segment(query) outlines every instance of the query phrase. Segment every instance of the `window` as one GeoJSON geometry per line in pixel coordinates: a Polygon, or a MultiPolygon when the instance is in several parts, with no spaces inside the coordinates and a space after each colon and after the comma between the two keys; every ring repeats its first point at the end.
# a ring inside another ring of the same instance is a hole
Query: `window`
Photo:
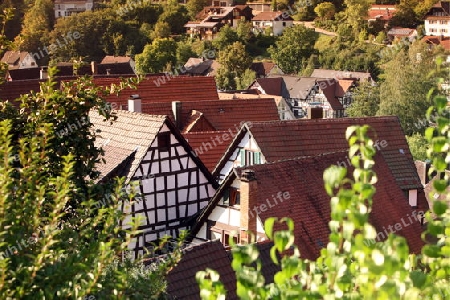
{"type": "Polygon", "coordinates": [[[158,150],[161,151],[169,151],[170,145],[170,132],[163,132],[158,134],[158,150]]]}
{"type": "Polygon", "coordinates": [[[232,235],[228,232],[223,231],[223,235],[222,242],[223,244],[226,248],[227,250],[230,246],[230,242],[229,244],[230,237],[231,235],[232,237],[233,241],[236,245],[239,241],[239,236],[236,235],[238,234],[232,234],[232,235]]]}
{"type": "Polygon", "coordinates": [[[286,22],[282,22],[282,26],[285,27],[286,26],[286,22]]]}
{"type": "Polygon", "coordinates": [[[446,20],[442,20],[441,19],[440,24],[445,25],[447,24],[447,21],[446,20]]]}
{"type": "Polygon", "coordinates": [[[241,148],[240,153],[241,166],[246,166],[256,164],[260,164],[261,162],[261,157],[260,159],[261,154],[260,152],[256,152],[248,150],[242,149],[241,148]]]}
{"type": "Polygon", "coordinates": [[[240,205],[240,190],[236,188],[232,187],[228,187],[224,192],[222,199],[222,204],[228,206],[240,205]]]}
{"type": "Polygon", "coordinates": [[[447,29],[441,29],[442,34],[443,33],[446,33],[447,31],[447,29]]]}

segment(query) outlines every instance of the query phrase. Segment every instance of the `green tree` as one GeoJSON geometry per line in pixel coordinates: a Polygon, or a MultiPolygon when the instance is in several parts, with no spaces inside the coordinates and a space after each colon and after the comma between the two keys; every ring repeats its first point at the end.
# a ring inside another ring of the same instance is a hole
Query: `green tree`
{"type": "Polygon", "coordinates": [[[375,116],[379,109],[380,99],[380,89],[379,85],[376,85],[369,82],[363,82],[353,91],[352,96],[353,100],[351,105],[346,111],[349,117],[362,117],[375,116]]]}
{"type": "Polygon", "coordinates": [[[353,37],[357,37],[361,29],[365,27],[367,22],[366,17],[369,9],[373,1],[367,0],[343,0],[346,7],[344,14],[346,20],[346,24],[347,24],[352,28],[353,37]]]}
{"type": "Polygon", "coordinates": [[[253,70],[249,69],[246,69],[242,75],[238,78],[237,83],[237,89],[239,90],[243,90],[248,88],[251,83],[256,79],[256,74],[253,70]]]}
{"type": "Polygon", "coordinates": [[[419,133],[416,133],[410,136],[406,136],[407,142],[414,160],[426,161],[427,157],[427,147],[428,143],[424,136],[419,133]]]}
{"type": "MultiPolygon", "coordinates": [[[[251,57],[247,53],[244,45],[240,42],[236,42],[231,45],[227,47],[219,53],[218,62],[221,66],[218,70],[217,77],[216,75],[217,84],[220,89],[236,89],[237,87],[239,78],[244,75],[245,70],[249,68],[252,62],[251,57]]],[[[247,78],[249,75],[247,72],[247,78]]]]}
{"type": "Polygon", "coordinates": [[[335,13],[336,13],[336,9],[333,3],[328,2],[325,2],[321,3],[314,8],[314,11],[321,20],[328,20],[333,18],[335,13]]]}
{"type": "Polygon", "coordinates": [[[191,17],[192,20],[195,20],[196,15],[205,7],[208,5],[208,1],[206,0],[188,0],[186,6],[187,9],[190,17],[191,17]]]}
{"type": "Polygon", "coordinates": [[[167,38],[170,36],[171,32],[171,27],[167,22],[163,22],[159,21],[155,24],[154,29],[151,34],[151,37],[154,41],[154,39],[163,38],[167,38]]]}
{"type": "Polygon", "coordinates": [[[275,46],[271,46],[268,50],[272,58],[277,64],[286,74],[291,73],[299,73],[302,69],[311,55],[314,53],[314,46],[317,37],[314,29],[309,29],[302,25],[295,25],[289,28],[286,28],[282,36],[276,41],[275,46]]]}
{"type": "Polygon", "coordinates": [[[186,41],[181,41],[177,42],[176,56],[177,58],[177,65],[183,65],[187,62],[189,58],[193,57],[197,57],[196,53],[193,51],[192,46],[192,42],[189,40],[184,40],[186,41]]]}
{"type": "Polygon", "coordinates": [[[423,42],[418,41],[412,45],[409,50],[403,50],[396,54],[395,58],[383,66],[384,71],[383,78],[383,82],[380,86],[380,106],[377,115],[397,115],[406,134],[409,135],[416,132],[423,132],[423,128],[416,126],[417,121],[425,119],[425,113],[427,109],[431,104],[427,98],[428,91],[434,86],[434,80],[427,75],[434,69],[434,61],[436,57],[436,53],[431,53],[423,42]]]}
{"type": "Polygon", "coordinates": [[[136,62],[136,70],[140,73],[156,73],[165,71],[169,68],[175,66],[177,61],[176,50],[176,43],[173,39],[167,38],[162,39],[156,39],[150,44],[146,45],[142,53],[135,56],[136,62]]]}
{"type": "MultiPolygon", "coordinates": [[[[33,6],[25,13],[23,21],[22,29],[19,36],[15,40],[17,46],[21,51],[37,52],[45,46],[48,45],[49,40],[48,39],[49,33],[53,27],[54,23],[54,8],[53,1],[49,0],[36,0],[33,6]]],[[[44,57],[47,59],[42,61],[48,61],[48,57],[44,57]]]]}
{"type": "Polygon", "coordinates": [[[164,22],[170,25],[172,34],[180,34],[185,33],[184,25],[188,22],[190,18],[186,6],[180,4],[176,1],[169,1],[163,5],[164,11],[159,17],[158,22],[164,22]]]}
{"type": "Polygon", "coordinates": [[[240,40],[239,39],[238,35],[234,29],[227,24],[226,25],[222,27],[216,37],[212,42],[212,44],[218,51],[222,50],[236,42],[240,40]]]}
{"type": "Polygon", "coordinates": [[[239,23],[236,29],[236,32],[238,37],[243,43],[247,43],[255,37],[254,33],[253,32],[253,26],[251,22],[245,21],[245,19],[242,19],[239,23]]]}

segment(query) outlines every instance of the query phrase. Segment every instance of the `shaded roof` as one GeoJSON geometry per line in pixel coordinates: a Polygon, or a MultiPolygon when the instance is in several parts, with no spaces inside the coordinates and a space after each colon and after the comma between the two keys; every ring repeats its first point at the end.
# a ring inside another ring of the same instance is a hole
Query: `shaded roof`
{"type": "MultiPolygon", "coordinates": [[[[217,130],[231,130],[235,132],[240,128],[241,123],[245,121],[260,121],[279,120],[278,110],[274,99],[270,98],[259,98],[255,99],[216,100],[206,101],[181,101],[181,107],[182,127],[186,129],[192,116],[194,110],[203,114],[207,121],[217,130]]],[[[174,120],[171,103],[164,104],[158,103],[142,103],[142,111],[145,113],[154,114],[156,113],[169,115],[172,120],[174,120]]]]}
{"type": "Polygon", "coordinates": [[[311,77],[326,78],[335,78],[339,79],[344,78],[356,78],[365,81],[371,80],[371,74],[367,72],[342,71],[325,69],[314,69],[313,74],[312,72],[311,77]]]}
{"type": "Polygon", "coordinates": [[[250,67],[251,70],[255,71],[256,75],[259,76],[267,76],[275,66],[276,68],[277,66],[275,63],[271,62],[253,62],[250,67]]]}
{"type": "Polygon", "coordinates": [[[36,79],[40,78],[40,68],[33,67],[33,68],[14,69],[8,70],[7,75],[8,79],[13,80],[23,80],[36,79]]]}
{"type": "Polygon", "coordinates": [[[184,249],[184,253],[181,259],[178,263],[167,275],[167,293],[171,296],[177,299],[200,299],[200,291],[199,286],[196,280],[196,272],[203,271],[209,268],[217,271],[220,275],[220,280],[224,285],[227,292],[227,299],[238,299],[236,293],[236,278],[235,273],[231,266],[231,259],[220,241],[208,242],[195,246],[184,249]]]}
{"type": "Polygon", "coordinates": [[[258,14],[254,17],[253,16],[252,21],[293,21],[292,17],[289,16],[289,14],[287,14],[281,11],[277,11],[273,12],[262,12],[258,14]]]}
{"type": "MultiPolygon", "coordinates": [[[[330,166],[346,159],[347,152],[338,152],[311,157],[293,159],[270,164],[254,165],[249,168],[240,168],[235,170],[239,177],[241,170],[250,169],[254,171],[257,182],[257,196],[258,206],[267,203],[269,195],[275,195],[279,192],[288,193],[290,197],[267,210],[261,212],[259,216],[263,222],[270,217],[289,217],[293,219],[295,226],[295,239],[303,258],[314,259],[318,257],[321,248],[326,246],[330,232],[328,224],[331,218],[330,198],[324,189],[323,172],[330,166]]],[[[374,170],[378,177],[378,181],[375,185],[376,191],[373,200],[372,211],[369,218],[370,223],[375,227],[377,232],[382,232],[390,226],[394,226],[396,223],[407,222],[408,226],[403,225],[401,230],[395,233],[403,236],[407,239],[411,252],[420,254],[421,248],[424,244],[421,239],[421,226],[419,221],[410,222],[408,218],[413,210],[409,205],[408,201],[403,192],[394,182],[394,178],[382,155],[376,154],[374,170]]],[[[352,172],[351,167],[348,174],[352,172]]]]}
{"type": "Polygon", "coordinates": [[[282,96],[283,78],[279,77],[271,77],[267,78],[257,78],[253,84],[251,85],[255,87],[258,86],[265,92],[263,93],[267,94],[281,96],[282,96]]]}
{"type": "Polygon", "coordinates": [[[238,142],[245,132],[249,131],[258,144],[265,159],[270,162],[302,156],[312,156],[326,152],[345,151],[349,149],[348,143],[344,136],[348,126],[369,124],[373,129],[368,133],[374,142],[378,141],[378,149],[382,154],[395,178],[398,185],[403,189],[421,189],[422,185],[416,169],[402,128],[397,116],[387,116],[385,117],[347,118],[323,119],[305,119],[282,121],[252,122],[251,126],[244,126],[213,172],[218,172],[226,161],[234,144],[238,142]],[[384,147],[379,144],[385,140],[384,147]]]}
{"type": "Polygon", "coordinates": [[[91,110],[89,114],[90,121],[93,125],[92,130],[102,130],[96,136],[95,147],[104,147],[105,154],[103,158],[107,161],[104,165],[100,164],[96,167],[103,172],[100,179],[108,175],[110,171],[114,170],[117,166],[120,163],[130,155],[135,152],[135,157],[131,162],[130,171],[126,174],[127,180],[131,179],[140,163],[146,154],[148,149],[155,139],[162,127],[166,123],[166,116],[161,116],[135,113],[121,110],[113,111],[116,115],[117,119],[111,123],[110,121],[104,121],[104,117],[99,115],[97,111],[91,110]]]}
{"type": "Polygon", "coordinates": [[[196,154],[208,169],[212,172],[214,168],[221,158],[232,141],[233,137],[228,131],[202,131],[198,132],[191,132],[183,133],[183,135],[186,140],[190,145],[196,154]],[[227,140],[225,141],[223,137],[226,135],[227,140]]]}
{"type": "Polygon", "coordinates": [[[285,98],[298,98],[303,99],[307,97],[307,96],[314,87],[318,78],[310,77],[301,77],[293,75],[272,75],[269,77],[280,77],[283,79],[282,92],[282,96],[285,98]]]}
{"type": "Polygon", "coordinates": [[[445,15],[443,16],[439,16],[437,17],[441,19],[444,18],[448,18],[450,15],[450,1],[440,1],[435,4],[432,7],[428,12],[425,18],[427,19],[431,17],[434,12],[444,12],[445,15]]]}
{"type": "Polygon", "coordinates": [[[184,66],[186,72],[183,73],[199,76],[213,76],[216,74],[216,70],[220,67],[220,64],[215,60],[207,59],[205,60],[201,58],[194,58],[192,57],[188,59],[184,66]]]}
{"type": "MultiPolygon", "coordinates": [[[[322,90],[330,106],[333,110],[343,110],[344,108],[342,104],[338,99],[335,91],[339,89],[339,85],[336,79],[325,79],[323,80],[317,80],[317,83],[322,90]]],[[[337,91],[340,92],[342,91],[337,91]]]]}

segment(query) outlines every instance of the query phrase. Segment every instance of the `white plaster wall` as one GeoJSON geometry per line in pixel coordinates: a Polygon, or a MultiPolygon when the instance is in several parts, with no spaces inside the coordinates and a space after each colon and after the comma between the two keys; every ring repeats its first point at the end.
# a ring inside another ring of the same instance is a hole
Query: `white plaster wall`
{"type": "Polygon", "coordinates": [[[450,37],[450,21],[444,20],[444,24],[441,24],[441,20],[432,20],[436,23],[432,24],[430,24],[430,20],[425,20],[425,27],[426,35],[440,36],[442,35],[448,37],[450,37]],[[437,32],[431,32],[430,28],[437,29],[437,32]],[[447,32],[443,32],[442,29],[446,29],[447,32]]]}

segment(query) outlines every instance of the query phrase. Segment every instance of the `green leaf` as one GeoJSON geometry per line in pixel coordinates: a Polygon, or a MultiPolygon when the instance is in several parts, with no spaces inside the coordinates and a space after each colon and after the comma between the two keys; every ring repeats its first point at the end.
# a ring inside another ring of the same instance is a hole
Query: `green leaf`
{"type": "Polygon", "coordinates": [[[433,212],[439,216],[443,214],[444,214],[448,207],[446,203],[442,201],[434,201],[433,206],[433,212]]]}
{"type": "Polygon", "coordinates": [[[267,236],[270,240],[273,240],[273,228],[274,224],[277,219],[278,218],[271,217],[267,219],[266,218],[264,229],[265,227],[265,232],[267,236]]]}
{"type": "Polygon", "coordinates": [[[420,271],[415,270],[410,273],[410,277],[413,282],[414,287],[421,288],[423,287],[426,282],[427,276],[426,274],[420,271]]]}

